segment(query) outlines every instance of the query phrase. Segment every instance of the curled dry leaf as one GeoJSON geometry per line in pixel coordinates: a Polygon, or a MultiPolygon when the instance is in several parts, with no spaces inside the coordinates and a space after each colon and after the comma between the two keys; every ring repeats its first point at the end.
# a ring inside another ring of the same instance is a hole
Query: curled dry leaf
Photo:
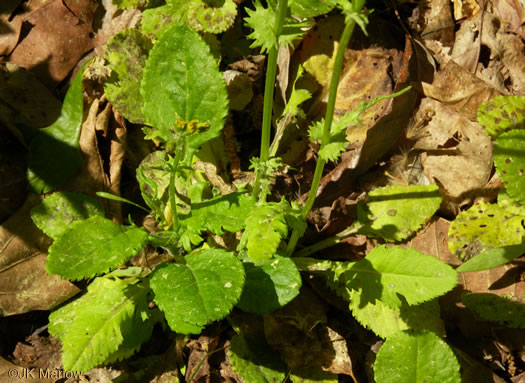
{"type": "Polygon", "coordinates": [[[449,107],[429,98],[425,98],[421,102],[420,106],[408,130],[409,138],[415,140],[414,149],[424,151],[421,155],[421,161],[425,175],[428,179],[440,185],[445,200],[456,201],[459,206],[470,202],[473,197],[487,185],[492,171],[492,143],[489,137],[485,135],[479,125],[470,121],[449,107]]]}
{"type": "Polygon", "coordinates": [[[422,83],[424,95],[451,107],[472,121],[476,121],[478,108],[481,104],[496,96],[501,95],[501,93],[469,72],[453,61],[449,61],[436,75],[432,84],[422,83]]]}

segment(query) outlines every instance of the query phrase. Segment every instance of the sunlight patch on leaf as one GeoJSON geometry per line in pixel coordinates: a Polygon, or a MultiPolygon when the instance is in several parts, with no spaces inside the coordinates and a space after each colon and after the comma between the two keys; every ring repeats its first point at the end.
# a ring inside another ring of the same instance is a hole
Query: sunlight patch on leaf
{"type": "Polygon", "coordinates": [[[478,109],[477,118],[479,124],[485,128],[485,133],[495,140],[498,137],[503,133],[515,129],[525,129],[525,97],[521,96],[497,96],[482,104],[478,109]]]}
{"type": "Polygon", "coordinates": [[[512,198],[525,205],[525,130],[512,130],[499,136],[494,143],[494,163],[499,176],[505,185],[506,191],[512,198]]]}

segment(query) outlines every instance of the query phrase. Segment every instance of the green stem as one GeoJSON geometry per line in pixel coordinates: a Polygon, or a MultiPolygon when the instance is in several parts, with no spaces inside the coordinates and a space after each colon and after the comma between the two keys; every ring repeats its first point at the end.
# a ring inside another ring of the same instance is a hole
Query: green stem
{"type": "MultiPolygon", "coordinates": [[[[346,24],[337,49],[333,70],[330,83],[329,96],[326,110],[325,121],[323,128],[323,134],[322,138],[321,149],[330,143],[330,131],[335,109],[335,104],[340,75],[341,74],[344,58],[344,53],[351,37],[356,24],[355,20],[351,19],[346,24]]],[[[325,163],[323,159],[319,158],[317,162],[310,191],[306,202],[303,208],[302,213],[303,218],[306,218],[314,204],[320,184],[325,163]]],[[[295,229],[292,234],[286,250],[287,255],[291,257],[299,238],[298,232],[295,229]]],[[[364,0],[353,2],[353,11],[360,12],[365,2],[364,0]]]]}
{"type": "Polygon", "coordinates": [[[336,235],[325,239],[312,245],[305,248],[295,253],[293,257],[308,257],[313,254],[317,252],[326,248],[331,247],[336,245],[346,238],[353,235],[358,233],[359,231],[364,225],[361,224],[357,225],[353,225],[344,230],[336,235]]]}
{"type": "MultiPolygon", "coordinates": [[[[261,162],[266,162],[269,158],[269,153],[272,117],[273,101],[275,82],[277,67],[277,62],[278,48],[279,44],[278,39],[282,31],[287,8],[288,0],[279,0],[277,17],[275,23],[274,29],[277,40],[275,45],[269,50],[266,76],[263,109],[262,134],[261,139],[260,158],[261,162]]],[[[260,171],[256,171],[253,189],[253,194],[256,199],[259,197],[261,178],[263,175],[260,171]]]]}
{"type": "Polygon", "coordinates": [[[178,217],[177,213],[176,204],[176,196],[175,179],[178,165],[180,158],[180,154],[176,150],[171,169],[169,185],[169,198],[172,216],[173,231],[177,232],[179,227],[178,217]]]}

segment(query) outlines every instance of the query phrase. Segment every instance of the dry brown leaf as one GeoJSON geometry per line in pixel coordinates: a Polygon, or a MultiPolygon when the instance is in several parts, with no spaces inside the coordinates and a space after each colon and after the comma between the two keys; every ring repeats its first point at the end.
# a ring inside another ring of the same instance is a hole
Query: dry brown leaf
{"type": "MultiPolygon", "coordinates": [[[[27,35],[16,47],[9,57],[9,61],[29,70],[37,75],[46,85],[54,87],[66,77],[85,53],[94,47],[94,33],[91,25],[93,20],[83,20],[76,15],[60,0],[48,1],[41,7],[25,17],[24,22],[32,26],[27,35]]],[[[97,4],[95,0],[89,0],[79,3],[75,1],[74,5],[84,5],[80,8],[76,7],[76,12],[83,17],[93,14],[97,4]]]]}
{"type": "Polygon", "coordinates": [[[476,0],[453,0],[454,10],[454,16],[455,20],[459,20],[465,18],[469,18],[477,15],[481,9],[481,8],[476,0]]]}
{"type": "Polygon", "coordinates": [[[51,241],[35,226],[29,215],[30,209],[39,204],[41,200],[38,196],[30,195],[22,207],[0,227],[0,316],[5,316],[19,314],[35,310],[50,310],[62,303],[80,291],[77,287],[68,281],[60,279],[58,275],[48,275],[45,269],[46,257],[45,252],[51,241]]]}
{"type": "Polygon", "coordinates": [[[493,0],[493,5],[495,12],[502,21],[504,22],[508,29],[508,31],[519,35],[523,39],[525,39],[525,6],[523,1],[513,0],[493,0]]]}
{"type": "Polygon", "coordinates": [[[0,56],[7,55],[14,49],[18,41],[21,30],[22,22],[22,17],[19,15],[13,15],[13,11],[18,7],[22,0],[3,0],[0,6],[0,56]]]}
{"type": "Polygon", "coordinates": [[[477,117],[477,111],[482,103],[496,96],[502,94],[453,61],[449,61],[436,75],[432,84],[422,83],[423,92],[426,96],[441,102],[452,107],[458,112],[465,116],[472,121],[476,121],[477,117]]]}
{"type": "Polygon", "coordinates": [[[268,343],[280,352],[280,356],[292,370],[303,368],[320,368],[325,371],[340,374],[350,375],[355,380],[352,368],[352,362],[349,356],[345,339],[339,334],[328,326],[324,303],[307,287],[303,285],[300,295],[287,305],[271,314],[264,316],[264,330],[268,343]]]}
{"type": "Polygon", "coordinates": [[[492,143],[490,138],[484,134],[481,127],[477,124],[472,122],[452,109],[430,98],[424,98],[421,103],[408,130],[410,139],[415,140],[414,149],[425,151],[421,155],[421,162],[425,175],[430,181],[439,184],[446,201],[452,200],[457,202],[459,206],[469,203],[476,197],[476,193],[485,188],[489,180],[492,169],[492,143]]]}

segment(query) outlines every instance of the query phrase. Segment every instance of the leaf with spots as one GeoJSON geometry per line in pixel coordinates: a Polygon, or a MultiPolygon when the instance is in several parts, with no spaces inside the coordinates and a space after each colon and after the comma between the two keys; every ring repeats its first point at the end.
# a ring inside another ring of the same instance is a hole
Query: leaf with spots
{"type": "Polygon", "coordinates": [[[233,253],[218,249],[210,249],[186,255],[186,264],[164,264],[154,270],[150,283],[151,287],[155,294],[154,300],[163,312],[170,327],[173,331],[183,334],[198,334],[207,324],[226,317],[240,298],[244,284],[245,274],[242,264],[233,253]]]}
{"type": "Polygon", "coordinates": [[[85,372],[101,364],[117,361],[130,356],[140,348],[141,344],[150,337],[155,323],[148,305],[147,297],[149,289],[139,284],[132,284],[120,279],[112,279],[104,277],[95,279],[93,283],[89,285],[86,294],[55,311],[49,317],[49,332],[60,340],[62,344],[62,360],[65,370],[85,372]]]}
{"type": "Polygon", "coordinates": [[[515,215],[498,205],[484,203],[482,202],[473,206],[469,209],[460,213],[449,227],[448,238],[449,236],[448,244],[449,250],[461,260],[466,261],[488,249],[521,244],[525,231],[523,224],[525,217],[515,215]]]}
{"type": "Polygon", "coordinates": [[[386,340],[379,351],[374,366],[374,378],[377,383],[386,383],[390,382],[403,383],[422,382],[457,383],[461,382],[460,366],[451,348],[435,334],[431,332],[414,333],[408,332],[399,332],[386,340]]]}
{"type": "Polygon", "coordinates": [[[525,97],[521,96],[497,96],[479,106],[477,117],[478,123],[484,127],[486,134],[495,139],[503,133],[515,129],[525,129],[525,97]]]}
{"type": "Polygon", "coordinates": [[[89,278],[106,273],[127,262],[131,256],[137,255],[146,243],[147,233],[143,230],[136,227],[127,227],[113,222],[100,216],[94,216],[89,219],[75,222],[56,239],[49,249],[48,261],[46,267],[47,272],[51,274],[57,274],[68,280],[79,280],[89,278]]]}
{"type": "Polygon", "coordinates": [[[512,130],[499,136],[494,143],[494,162],[497,171],[502,181],[504,182],[507,193],[514,199],[525,206],[525,130],[512,130]]]}
{"type": "Polygon", "coordinates": [[[34,223],[47,235],[56,240],[74,221],[83,220],[96,215],[101,216],[105,215],[103,209],[95,198],[80,193],[70,192],[57,192],[46,197],[42,203],[31,210],[31,217],[34,223]]]}
{"type": "Polygon", "coordinates": [[[250,262],[244,263],[246,278],[246,282],[239,302],[236,306],[244,311],[259,314],[267,314],[287,304],[299,294],[299,290],[302,284],[301,276],[294,262],[289,258],[276,255],[274,259],[264,260],[255,264],[250,262]]]}
{"type": "Polygon", "coordinates": [[[396,185],[373,189],[368,196],[368,204],[367,209],[362,202],[358,206],[358,223],[365,225],[358,231],[363,234],[381,237],[389,242],[402,241],[419,230],[423,225],[438,209],[442,199],[437,185],[396,185]]]}
{"type": "Polygon", "coordinates": [[[116,109],[127,119],[131,122],[139,124],[146,123],[142,108],[144,102],[140,90],[140,85],[143,75],[144,68],[149,52],[153,45],[152,40],[135,29],[126,29],[109,39],[105,47],[104,57],[108,66],[111,70],[111,76],[105,81],[104,86],[105,93],[108,99],[116,109]]]}

